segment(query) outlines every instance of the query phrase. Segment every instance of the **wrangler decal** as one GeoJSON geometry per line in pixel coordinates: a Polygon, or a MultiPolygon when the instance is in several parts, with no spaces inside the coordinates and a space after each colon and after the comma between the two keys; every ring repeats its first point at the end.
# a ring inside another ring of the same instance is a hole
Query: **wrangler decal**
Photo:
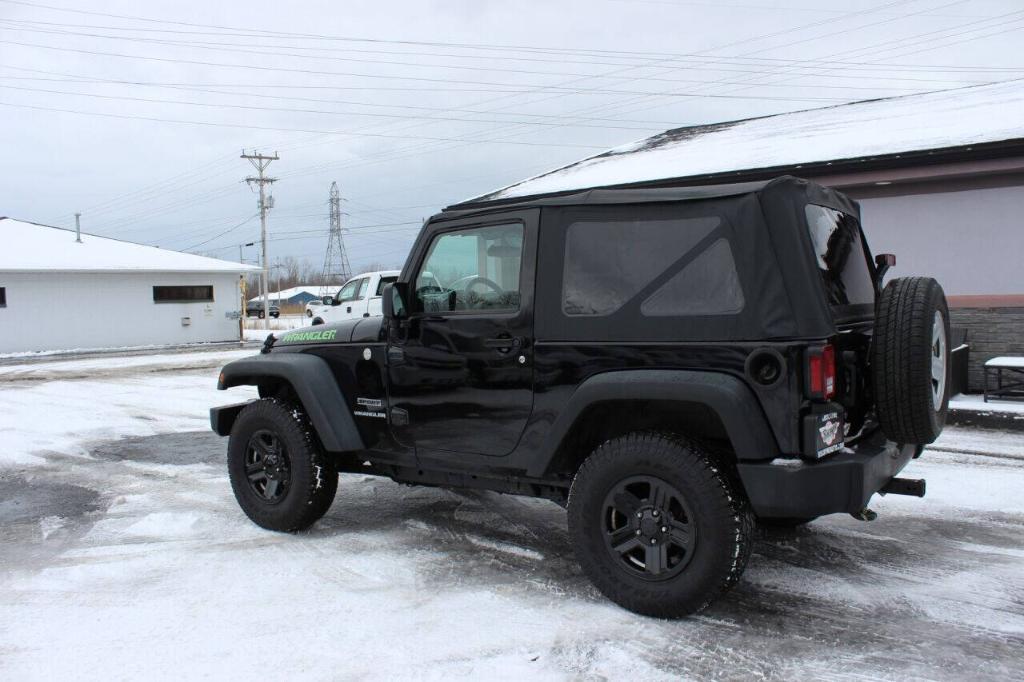
{"type": "Polygon", "coordinates": [[[306,331],[288,333],[280,338],[280,343],[294,343],[316,341],[333,341],[337,333],[336,329],[328,330],[306,331]]]}

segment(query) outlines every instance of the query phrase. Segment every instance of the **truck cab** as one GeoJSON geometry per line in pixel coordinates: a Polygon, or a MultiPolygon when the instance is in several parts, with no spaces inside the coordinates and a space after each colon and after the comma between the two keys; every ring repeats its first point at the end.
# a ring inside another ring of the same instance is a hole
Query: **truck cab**
{"type": "Polygon", "coordinates": [[[385,285],[395,282],[401,271],[375,271],[360,274],[351,278],[332,296],[323,297],[323,302],[312,314],[312,325],[318,325],[350,319],[358,319],[366,317],[376,317],[382,314],[381,294],[385,285]]]}

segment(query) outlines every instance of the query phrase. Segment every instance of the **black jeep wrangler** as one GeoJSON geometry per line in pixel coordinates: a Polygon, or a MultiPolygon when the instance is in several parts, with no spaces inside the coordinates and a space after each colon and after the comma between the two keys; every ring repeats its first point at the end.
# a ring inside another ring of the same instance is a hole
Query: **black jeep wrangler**
{"type": "Polygon", "coordinates": [[[832,512],[872,518],[868,503],[875,492],[924,495],[924,482],[895,477],[942,430],[948,401],[948,313],[943,291],[933,279],[912,277],[880,284],[894,256],[872,258],[860,227],[858,205],[840,193],[794,177],[727,186],[610,189],[450,207],[424,225],[398,281],[384,291],[384,315],[269,336],[259,355],[225,365],[217,386],[258,385],[260,400],[210,410],[213,431],[229,436],[228,465],[233,490],[244,512],[262,528],[293,532],[312,525],[332,504],[340,472],[372,473],[410,484],[475,488],[547,498],[567,507],[570,537],[582,569],[607,597],[638,613],[671,618],[700,610],[737,582],[749,558],[755,521],[793,526],[832,512]]]}

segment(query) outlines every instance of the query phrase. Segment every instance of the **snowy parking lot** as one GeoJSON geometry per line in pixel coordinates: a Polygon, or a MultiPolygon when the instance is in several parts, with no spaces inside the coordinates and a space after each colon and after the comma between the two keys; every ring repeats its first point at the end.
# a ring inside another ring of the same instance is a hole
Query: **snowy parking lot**
{"type": "Polygon", "coordinates": [[[218,366],[253,350],[219,351],[0,364],[0,679],[339,679],[362,678],[442,679],[698,678],[729,679],[1021,679],[1024,675],[1024,443],[1023,434],[950,428],[905,474],[928,479],[927,498],[876,498],[877,520],[867,524],[842,515],[822,519],[794,533],[768,533],[759,540],[741,586],[698,617],[671,623],[637,616],[610,604],[585,580],[569,548],[564,511],[549,502],[494,494],[408,487],[372,477],[344,475],[332,510],[308,533],[288,535],[259,530],[245,518],[232,497],[224,466],[225,441],[208,432],[207,407],[253,396],[251,388],[218,393],[214,387],[218,366]]]}

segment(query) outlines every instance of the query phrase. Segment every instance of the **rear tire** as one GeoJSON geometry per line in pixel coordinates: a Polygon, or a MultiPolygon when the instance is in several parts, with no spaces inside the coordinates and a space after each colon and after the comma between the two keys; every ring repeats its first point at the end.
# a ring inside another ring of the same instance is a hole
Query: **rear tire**
{"type": "Polygon", "coordinates": [[[308,528],[327,512],[336,494],[338,475],[314,439],[312,428],[300,407],[275,398],[264,398],[249,405],[240,412],[231,432],[228,449],[228,469],[233,491],[241,508],[254,523],[269,530],[292,532],[308,528]]]}
{"type": "Polygon", "coordinates": [[[306,312],[306,316],[308,317],[312,317],[313,315],[313,314],[312,310],[308,310],[307,308],[306,312]]]}
{"type": "Polygon", "coordinates": [[[892,441],[905,444],[929,444],[939,437],[945,422],[950,392],[949,369],[949,317],[947,303],[941,286],[931,277],[896,278],[885,287],[878,302],[871,356],[873,382],[878,416],[883,430],[892,441]]]}
{"type": "Polygon", "coordinates": [[[265,313],[262,311],[261,310],[258,314],[258,318],[260,319],[264,319],[265,317],[265,313]]]}
{"type": "Polygon", "coordinates": [[[640,431],[607,441],[593,452],[581,466],[572,483],[568,506],[569,531],[580,566],[599,590],[611,600],[635,613],[664,618],[676,618],[700,611],[738,582],[750,555],[754,522],[744,495],[723,468],[701,446],[680,437],[640,431]]]}

